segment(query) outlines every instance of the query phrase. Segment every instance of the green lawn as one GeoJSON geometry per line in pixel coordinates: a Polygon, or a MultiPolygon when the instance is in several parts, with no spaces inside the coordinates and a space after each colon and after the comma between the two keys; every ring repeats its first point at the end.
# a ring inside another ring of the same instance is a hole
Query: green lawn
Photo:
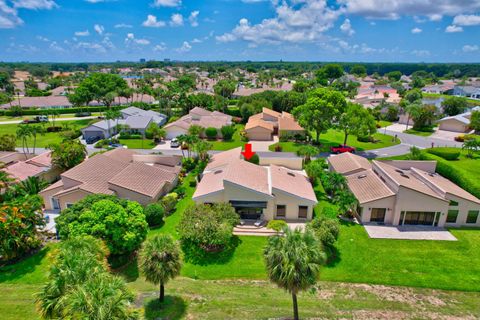
{"type": "MultiPolygon", "coordinates": [[[[359,151],[369,150],[383,148],[395,145],[400,143],[400,139],[393,140],[394,138],[388,135],[383,134],[379,133],[375,133],[373,136],[376,142],[362,142],[358,141],[356,136],[352,135],[348,137],[347,145],[354,147],[359,151]]],[[[342,131],[330,129],[328,132],[320,135],[321,152],[328,152],[330,147],[340,144],[343,144],[344,139],[344,135],[342,131]]],[[[302,145],[301,143],[291,142],[278,142],[282,147],[282,152],[296,152],[302,145]]],[[[271,145],[269,148],[270,151],[275,151],[275,145],[271,145]]],[[[315,137],[314,133],[311,137],[315,137]]]]}
{"type": "Polygon", "coordinates": [[[241,140],[240,132],[245,129],[243,124],[238,124],[236,125],[235,126],[236,130],[231,141],[222,141],[224,140],[212,141],[213,146],[211,150],[216,150],[221,151],[233,149],[239,147],[243,147],[246,142],[241,140]]]}
{"type": "MultiPolygon", "coordinates": [[[[14,117],[6,116],[0,116],[0,122],[3,121],[11,121],[28,119],[32,119],[36,116],[34,115],[30,115],[26,116],[18,116],[14,117]]],[[[75,114],[62,114],[55,118],[58,119],[70,118],[74,118],[83,119],[80,117],[75,117],[75,114]]],[[[99,116],[103,113],[99,112],[95,112],[90,114],[92,115],[90,116],[99,116]]]]}
{"type": "Polygon", "coordinates": [[[383,128],[391,125],[392,123],[393,122],[381,120],[376,122],[378,123],[376,124],[380,125],[381,128],[383,128]]]}
{"type": "MultiPolygon", "coordinates": [[[[37,147],[46,147],[53,143],[59,143],[63,140],[59,132],[55,133],[46,133],[43,135],[37,135],[37,147]]],[[[76,128],[80,129],[87,126],[90,123],[96,120],[92,119],[82,119],[84,120],[66,121],[56,122],[55,125],[60,127],[66,123],[72,128],[76,127],[76,128]]],[[[11,134],[15,135],[17,129],[19,125],[17,124],[7,124],[5,125],[0,125],[0,135],[5,134],[11,134]]],[[[31,147],[33,146],[33,138],[28,138],[28,146],[31,147]]],[[[20,147],[22,146],[21,140],[17,139],[17,146],[20,147]]],[[[45,128],[50,125],[45,124],[45,128]]]]}
{"type": "MultiPolygon", "coordinates": [[[[450,95],[443,94],[429,93],[422,93],[424,99],[425,98],[444,98],[453,97],[450,95]]],[[[478,105],[478,100],[470,99],[467,98],[467,102],[472,106],[474,106],[478,105]]]]}
{"type": "Polygon", "coordinates": [[[152,149],[157,145],[150,139],[121,139],[119,140],[120,144],[127,146],[130,149],[152,149]]]}
{"type": "Polygon", "coordinates": [[[418,131],[414,129],[409,129],[402,132],[415,135],[426,137],[431,135],[435,132],[433,131],[418,131]]]}

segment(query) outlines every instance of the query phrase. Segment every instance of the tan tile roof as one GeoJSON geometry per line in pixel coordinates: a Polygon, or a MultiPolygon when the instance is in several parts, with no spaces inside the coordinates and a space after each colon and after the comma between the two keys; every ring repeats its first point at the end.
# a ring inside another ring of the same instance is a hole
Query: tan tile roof
{"type": "Polygon", "coordinates": [[[241,159],[241,155],[242,147],[238,147],[233,149],[218,153],[213,155],[210,160],[205,169],[207,171],[212,170],[216,168],[225,166],[234,160],[236,160],[241,159]]]}
{"type": "Polygon", "coordinates": [[[63,187],[63,181],[61,180],[58,181],[52,184],[46,188],[41,191],[41,193],[47,191],[48,191],[61,187],[63,187]]]}
{"type": "Polygon", "coordinates": [[[480,204],[480,199],[471,194],[458,186],[451,181],[443,177],[437,173],[432,174],[417,168],[412,168],[411,170],[416,173],[422,178],[426,180],[441,190],[445,193],[448,193],[470,201],[480,204]]]}
{"type": "Polygon", "coordinates": [[[15,163],[1,170],[7,172],[11,177],[19,181],[21,181],[25,180],[29,177],[32,176],[36,176],[45,171],[47,169],[44,167],[38,166],[21,161],[16,163],[15,163]]]}
{"type": "Polygon", "coordinates": [[[271,178],[272,188],[278,189],[288,193],[299,197],[305,199],[310,200],[316,203],[317,199],[310,182],[307,177],[303,175],[281,167],[274,165],[270,165],[271,178]]]}
{"type": "Polygon", "coordinates": [[[281,117],[283,118],[279,118],[278,123],[279,123],[278,128],[279,126],[279,131],[305,131],[293,118],[287,117],[281,117]]]}
{"type": "Polygon", "coordinates": [[[269,130],[273,132],[274,128],[273,124],[269,122],[265,121],[261,119],[255,118],[253,120],[251,116],[249,119],[249,120],[245,126],[245,130],[249,130],[254,128],[259,127],[269,130]]]}
{"type": "Polygon", "coordinates": [[[121,148],[117,148],[103,153],[104,157],[105,156],[118,161],[126,163],[129,163],[133,161],[133,156],[137,154],[136,152],[128,149],[121,148]]]}
{"type": "Polygon", "coordinates": [[[374,160],[373,163],[387,174],[397,185],[414,190],[438,199],[445,200],[445,198],[433,190],[408,170],[401,170],[383,162],[374,160]]]}
{"type": "Polygon", "coordinates": [[[27,163],[39,166],[48,167],[52,166],[51,165],[51,151],[48,151],[41,154],[26,161],[27,163]]]}
{"type": "Polygon", "coordinates": [[[110,184],[115,185],[132,191],[152,197],[155,197],[161,190],[166,183],[171,183],[175,180],[176,174],[170,171],[165,170],[159,167],[146,165],[142,163],[132,163],[107,182],[110,184]]]}
{"type": "Polygon", "coordinates": [[[281,113],[278,112],[268,108],[263,107],[265,108],[262,108],[262,113],[275,117],[279,118],[280,116],[281,118],[281,113]]]}
{"type": "Polygon", "coordinates": [[[337,155],[332,155],[327,158],[327,160],[335,171],[341,174],[349,174],[353,172],[356,172],[370,169],[372,166],[369,161],[365,158],[348,152],[337,155]]]}
{"type": "Polygon", "coordinates": [[[207,116],[211,115],[212,112],[202,108],[198,107],[195,107],[188,113],[192,114],[196,114],[202,116],[207,116]]]}
{"type": "Polygon", "coordinates": [[[361,204],[388,197],[396,195],[395,193],[385,185],[377,175],[370,169],[358,173],[352,174],[346,177],[349,188],[361,204]]]}

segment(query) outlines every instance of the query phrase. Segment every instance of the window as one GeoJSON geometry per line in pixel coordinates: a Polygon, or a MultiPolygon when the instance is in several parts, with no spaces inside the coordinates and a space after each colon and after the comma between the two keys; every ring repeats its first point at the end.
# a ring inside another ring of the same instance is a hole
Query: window
{"type": "Polygon", "coordinates": [[[307,219],[305,218],[307,218],[308,208],[307,206],[299,206],[298,217],[299,218],[307,219]]]}
{"type": "Polygon", "coordinates": [[[477,222],[478,214],[479,216],[479,211],[471,210],[468,212],[466,223],[470,224],[474,224],[477,222]]]}
{"type": "Polygon", "coordinates": [[[451,200],[449,204],[449,206],[458,206],[458,202],[451,200]]]}
{"type": "Polygon", "coordinates": [[[446,222],[449,223],[456,223],[459,211],[457,210],[448,210],[448,213],[446,222]]]}
{"type": "Polygon", "coordinates": [[[69,208],[73,206],[73,204],[71,203],[66,203],[66,208],[69,208]]]}
{"type": "Polygon", "coordinates": [[[375,222],[384,222],[385,218],[386,208],[372,208],[371,211],[371,216],[370,221],[375,222]]]}
{"type": "Polygon", "coordinates": [[[285,218],[286,214],[286,205],[277,205],[276,214],[277,217],[285,218]]]}

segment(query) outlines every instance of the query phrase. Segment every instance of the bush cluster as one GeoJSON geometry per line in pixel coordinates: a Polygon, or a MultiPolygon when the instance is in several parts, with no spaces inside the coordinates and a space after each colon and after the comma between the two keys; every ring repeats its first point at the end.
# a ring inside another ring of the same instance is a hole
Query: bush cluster
{"type": "Polygon", "coordinates": [[[270,229],[274,230],[278,232],[283,230],[286,226],[287,228],[287,223],[283,220],[270,220],[267,225],[267,228],[270,229]]]}
{"type": "Polygon", "coordinates": [[[444,148],[431,148],[433,149],[428,149],[428,153],[438,156],[446,160],[452,161],[454,160],[458,160],[461,152],[459,150],[444,148]]]}

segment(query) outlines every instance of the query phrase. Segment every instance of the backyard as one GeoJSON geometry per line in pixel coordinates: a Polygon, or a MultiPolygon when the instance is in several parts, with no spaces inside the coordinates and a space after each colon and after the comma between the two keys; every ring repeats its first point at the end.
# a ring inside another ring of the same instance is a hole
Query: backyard
{"type": "MultiPolygon", "coordinates": [[[[380,133],[375,133],[373,136],[376,142],[364,142],[358,141],[356,136],[352,135],[348,137],[347,145],[354,147],[359,151],[361,151],[384,148],[395,145],[401,143],[398,139],[394,141],[394,137],[380,133]]],[[[344,133],[338,130],[330,129],[328,132],[320,135],[321,152],[328,152],[330,147],[336,145],[343,144],[344,138],[344,133]]],[[[304,144],[293,142],[278,142],[282,147],[282,152],[295,152],[304,144]]],[[[269,148],[270,151],[275,151],[275,145],[271,145],[269,148]]],[[[312,135],[313,138],[316,135],[312,135]]]]}

